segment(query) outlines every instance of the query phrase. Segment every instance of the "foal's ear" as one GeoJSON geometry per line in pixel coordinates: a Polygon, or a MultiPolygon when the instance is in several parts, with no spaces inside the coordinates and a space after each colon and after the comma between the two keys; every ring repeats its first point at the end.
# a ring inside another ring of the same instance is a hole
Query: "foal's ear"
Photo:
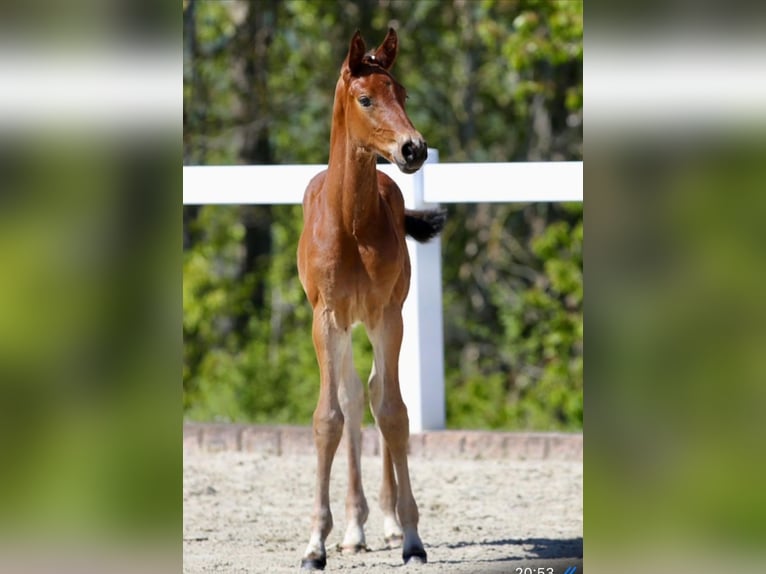
{"type": "Polygon", "coordinates": [[[398,39],[396,31],[392,28],[389,28],[387,35],[381,44],[376,50],[374,55],[375,59],[384,69],[389,70],[393,65],[397,55],[398,49],[398,39]]]}
{"type": "Polygon", "coordinates": [[[347,66],[352,75],[356,75],[361,67],[363,58],[366,50],[365,42],[364,41],[359,30],[357,30],[351,40],[346,61],[347,66]]]}

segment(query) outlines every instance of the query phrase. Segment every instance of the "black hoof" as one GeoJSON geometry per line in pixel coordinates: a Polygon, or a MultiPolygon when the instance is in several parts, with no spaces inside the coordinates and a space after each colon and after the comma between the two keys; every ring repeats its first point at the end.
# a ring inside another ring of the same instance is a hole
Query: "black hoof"
{"type": "Polygon", "coordinates": [[[405,564],[423,564],[427,563],[427,555],[426,551],[422,548],[415,548],[403,553],[403,560],[405,564]]]}
{"type": "Polygon", "coordinates": [[[301,564],[301,569],[308,570],[324,570],[326,565],[326,557],[322,557],[320,558],[308,558],[302,559],[301,564]]]}

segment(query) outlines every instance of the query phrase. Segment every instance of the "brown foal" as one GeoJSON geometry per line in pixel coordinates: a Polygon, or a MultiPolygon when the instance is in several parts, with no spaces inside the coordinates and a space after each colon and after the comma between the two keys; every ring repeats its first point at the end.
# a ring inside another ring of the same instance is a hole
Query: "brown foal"
{"type": "Polygon", "coordinates": [[[328,168],[310,180],[303,202],[304,226],[298,246],[298,269],[302,284],[313,309],[313,339],[320,371],[321,386],[313,423],[318,466],[312,532],[301,566],[307,569],[324,569],[326,562],[325,541],[333,526],[329,500],[329,485],[332,462],[345,427],[349,466],[349,480],[346,508],[347,526],[341,547],[350,553],[366,549],[364,526],[369,512],[362,485],[360,462],[364,390],[353,365],[351,331],[356,322],[363,323],[373,348],[374,362],[369,379],[370,405],[382,437],[383,480],[380,493],[385,539],[390,546],[402,545],[403,562],[426,562],[426,553],[418,533],[418,509],[411,490],[407,458],[409,423],[399,386],[398,364],[402,335],[402,307],[410,285],[410,263],[404,235],[408,234],[421,243],[436,235],[444,225],[444,212],[405,210],[402,193],[391,178],[375,169],[378,154],[409,174],[419,170],[427,156],[427,144],[404,112],[405,90],[389,73],[398,51],[397,33],[391,28],[381,46],[367,53],[359,31],[353,37],[336,86],[328,168]]]}

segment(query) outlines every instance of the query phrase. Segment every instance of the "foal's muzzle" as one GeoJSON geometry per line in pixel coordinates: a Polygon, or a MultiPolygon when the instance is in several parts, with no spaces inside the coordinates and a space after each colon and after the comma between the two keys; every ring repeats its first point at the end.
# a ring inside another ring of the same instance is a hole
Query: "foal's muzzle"
{"type": "Polygon", "coordinates": [[[401,146],[400,150],[401,162],[397,161],[400,170],[409,174],[416,172],[423,164],[427,157],[427,144],[422,138],[408,140],[401,146]]]}

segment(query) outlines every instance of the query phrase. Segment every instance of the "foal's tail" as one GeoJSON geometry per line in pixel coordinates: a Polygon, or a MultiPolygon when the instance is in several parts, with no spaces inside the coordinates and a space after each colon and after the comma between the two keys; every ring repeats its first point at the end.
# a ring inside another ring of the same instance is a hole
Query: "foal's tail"
{"type": "Polygon", "coordinates": [[[444,208],[425,211],[405,210],[405,232],[417,241],[422,243],[427,241],[439,234],[442,230],[446,221],[447,212],[444,208]]]}

